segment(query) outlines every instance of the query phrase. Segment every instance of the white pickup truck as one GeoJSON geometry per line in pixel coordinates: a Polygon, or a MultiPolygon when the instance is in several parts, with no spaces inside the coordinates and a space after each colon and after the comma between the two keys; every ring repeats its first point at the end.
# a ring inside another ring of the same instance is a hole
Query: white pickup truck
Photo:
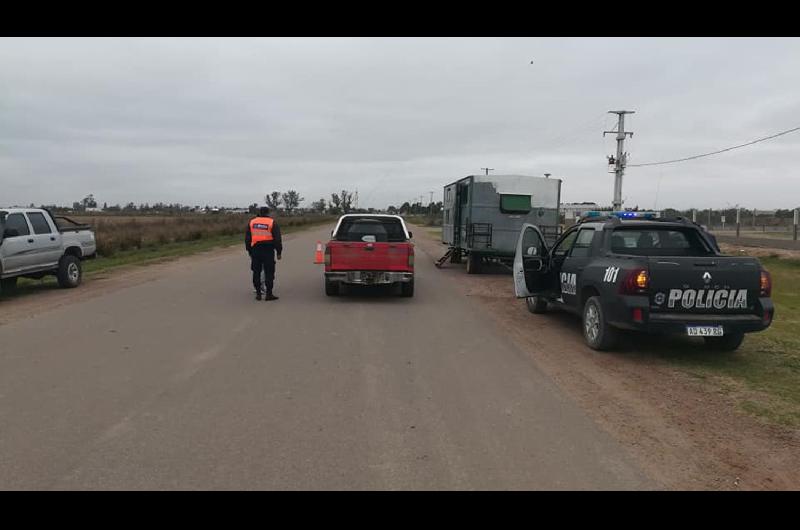
{"type": "Polygon", "coordinates": [[[14,289],[18,277],[39,279],[47,275],[55,275],[60,286],[69,288],[76,287],[81,283],[82,275],[81,260],[95,257],[96,251],[95,235],[88,225],[83,225],[64,217],[54,217],[48,210],[32,208],[0,208],[0,293],[14,289]]]}

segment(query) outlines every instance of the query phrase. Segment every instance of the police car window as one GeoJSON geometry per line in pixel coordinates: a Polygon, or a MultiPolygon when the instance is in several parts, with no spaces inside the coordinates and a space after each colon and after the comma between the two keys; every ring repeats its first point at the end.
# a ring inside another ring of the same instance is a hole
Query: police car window
{"type": "Polygon", "coordinates": [[[527,249],[532,247],[537,248],[535,256],[542,256],[546,252],[541,238],[538,232],[532,228],[528,228],[523,232],[522,249],[523,255],[527,255],[527,249]]]}
{"type": "Polygon", "coordinates": [[[578,234],[578,230],[575,230],[566,235],[564,239],[556,246],[553,252],[553,255],[558,256],[565,256],[571,247],[576,238],[578,234]]]}
{"type": "Polygon", "coordinates": [[[590,247],[596,233],[594,229],[581,229],[570,253],[570,257],[588,257],[590,252],[590,247]]]}
{"type": "Polygon", "coordinates": [[[52,232],[49,224],[42,213],[32,212],[27,214],[30,222],[34,230],[34,234],[48,234],[52,232]]]}
{"type": "Polygon", "coordinates": [[[695,229],[678,229],[666,227],[638,228],[617,228],[611,234],[611,252],[621,254],[659,256],[706,256],[714,253],[695,229]]]}
{"type": "Polygon", "coordinates": [[[19,236],[26,236],[30,234],[30,231],[27,222],[22,214],[11,214],[6,217],[5,224],[5,230],[16,230],[19,236]]]}

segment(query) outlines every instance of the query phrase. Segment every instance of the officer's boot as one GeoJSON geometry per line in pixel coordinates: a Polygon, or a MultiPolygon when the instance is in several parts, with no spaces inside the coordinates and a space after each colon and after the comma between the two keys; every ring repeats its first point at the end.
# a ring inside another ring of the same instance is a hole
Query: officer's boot
{"type": "Polygon", "coordinates": [[[257,301],[261,301],[262,299],[262,295],[260,291],[256,291],[256,295],[255,298],[257,301]]]}
{"type": "Polygon", "coordinates": [[[272,289],[268,289],[264,298],[266,302],[267,301],[272,301],[277,300],[280,298],[278,297],[273,295],[272,289]]]}

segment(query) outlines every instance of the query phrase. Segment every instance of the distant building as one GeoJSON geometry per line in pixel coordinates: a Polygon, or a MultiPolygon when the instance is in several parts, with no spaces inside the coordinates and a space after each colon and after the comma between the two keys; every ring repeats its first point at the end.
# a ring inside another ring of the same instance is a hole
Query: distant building
{"type": "Polygon", "coordinates": [[[600,209],[599,205],[593,202],[582,202],[580,203],[561,203],[560,209],[564,216],[565,222],[574,221],[578,219],[586,212],[600,209]]]}

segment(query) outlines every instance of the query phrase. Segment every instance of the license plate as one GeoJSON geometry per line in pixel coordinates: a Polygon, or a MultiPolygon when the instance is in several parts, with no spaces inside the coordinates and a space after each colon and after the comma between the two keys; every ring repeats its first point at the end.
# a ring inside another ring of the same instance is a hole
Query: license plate
{"type": "Polygon", "coordinates": [[[724,336],[723,326],[687,326],[687,334],[690,336],[724,336]]]}

